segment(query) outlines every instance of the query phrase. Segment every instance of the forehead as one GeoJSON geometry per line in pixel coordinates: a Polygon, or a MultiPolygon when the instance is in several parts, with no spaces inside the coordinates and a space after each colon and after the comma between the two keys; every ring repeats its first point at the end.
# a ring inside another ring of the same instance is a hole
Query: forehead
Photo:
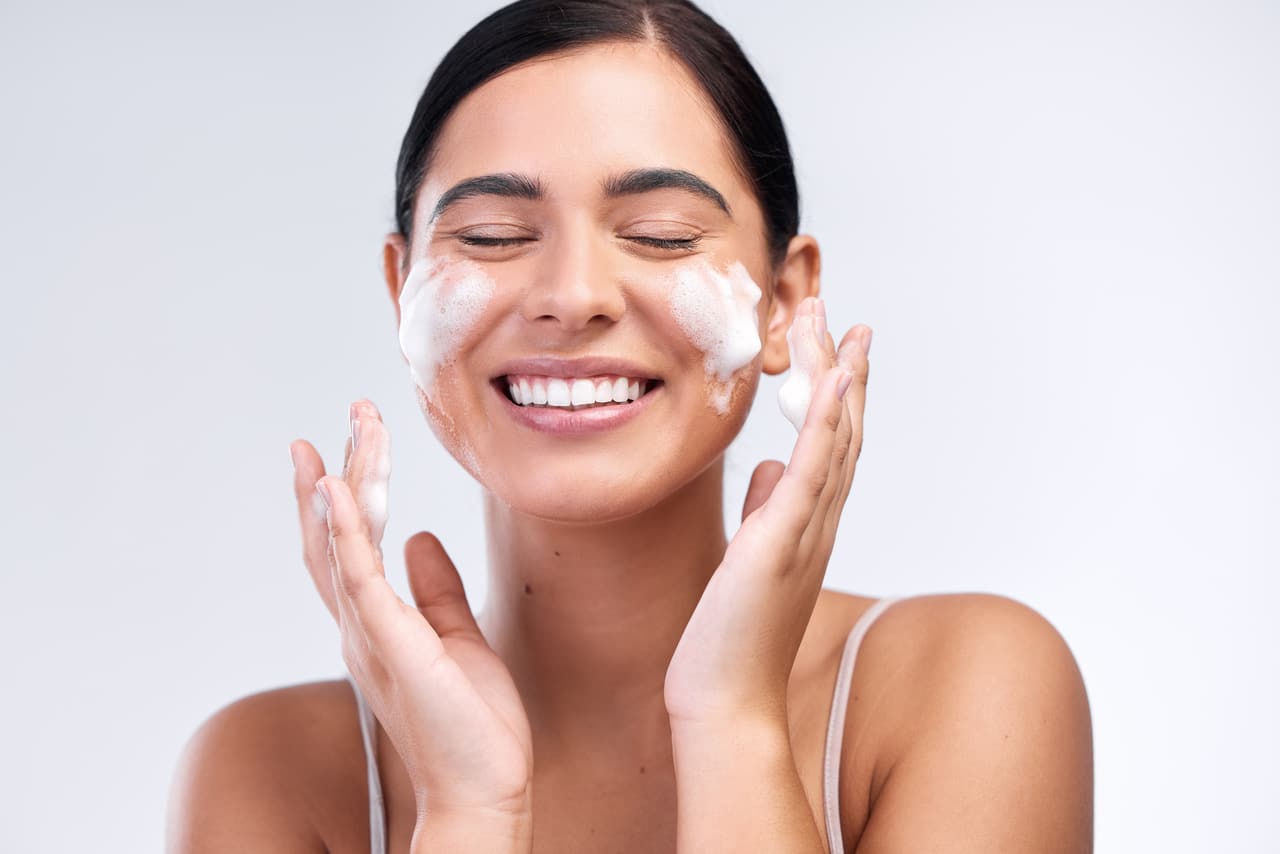
{"type": "Polygon", "coordinates": [[[734,164],[732,150],[713,106],[695,79],[681,63],[654,45],[638,43],[610,43],[526,62],[507,71],[468,94],[449,116],[438,139],[422,197],[435,195],[460,179],[504,171],[541,177],[552,197],[586,197],[598,194],[601,176],[633,168],[662,167],[685,169],[710,182],[728,198],[731,207],[741,207],[749,190],[734,164]]]}

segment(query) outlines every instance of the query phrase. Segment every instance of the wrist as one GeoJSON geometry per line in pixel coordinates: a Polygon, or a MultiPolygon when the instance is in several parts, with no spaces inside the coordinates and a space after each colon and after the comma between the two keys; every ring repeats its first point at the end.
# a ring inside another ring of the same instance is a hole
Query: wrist
{"type": "Polygon", "coordinates": [[[464,851],[479,854],[529,854],[532,848],[533,819],[531,810],[485,809],[454,810],[450,809],[420,809],[410,848],[411,854],[445,854],[449,852],[464,851]]]}
{"type": "Polygon", "coordinates": [[[714,720],[710,719],[671,721],[673,756],[678,775],[682,770],[705,773],[715,768],[726,769],[741,768],[745,763],[751,765],[786,763],[793,761],[789,729],[785,721],[779,721],[772,717],[756,717],[742,716],[735,719],[714,720]]]}
{"type": "Polygon", "coordinates": [[[789,744],[789,717],[785,701],[763,704],[751,709],[738,708],[714,713],[701,713],[696,715],[668,713],[673,741],[708,746],[736,746],[760,744],[766,747],[778,743],[789,744]]]}

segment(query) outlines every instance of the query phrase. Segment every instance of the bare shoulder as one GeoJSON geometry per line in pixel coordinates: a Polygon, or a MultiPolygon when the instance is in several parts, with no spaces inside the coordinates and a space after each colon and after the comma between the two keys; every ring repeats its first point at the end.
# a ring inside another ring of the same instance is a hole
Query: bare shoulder
{"type": "Polygon", "coordinates": [[[222,851],[320,852],[368,849],[368,811],[352,808],[366,799],[363,750],[354,695],[345,679],[285,686],[245,696],[217,710],[200,725],[184,747],[171,787],[167,823],[167,851],[171,854],[222,851]]]}
{"type": "MultiPolygon", "coordinates": [[[[1065,639],[1043,615],[1019,601],[993,593],[919,595],[898,601],[880,615],[860,648],[846,736],[876,746],[860,770],[867,785],[861,793],[841,790],[841,803],[865,817],[845,840],[848,850],[871,854],[925,850],[1075,852],[1092,851],[1093,758],[1090,709],[1082,675],[1065,639]]],[[[857,767],[857,760],[846,757],[842,763],[857,767]]]]}

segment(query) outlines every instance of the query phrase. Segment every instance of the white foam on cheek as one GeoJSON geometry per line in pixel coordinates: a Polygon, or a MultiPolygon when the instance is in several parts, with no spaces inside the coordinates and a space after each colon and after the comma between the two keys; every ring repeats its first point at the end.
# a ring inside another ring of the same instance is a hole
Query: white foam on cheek
{"type": "Polygon", "coordinates": [[[436,375],[440,367],[464,342],[471,327],[479,320],[495,289],[495,282],[475,263],[463,260],[434,259],[425,257],[415,263],[406,279],[399,298],[401,317],[399,332],[400,346],[407,360],[413,380],[429,398],[432,394],[436,375]]]}
{"type": "Polygon", "coordinates": [[[721,415],[727,412],[732,392],[729,381],[734,373],[752,362],[761,349],[756,308],[763,293],[741,262],[735,262],[723,273],[717,270],[704,258],[679,268],[669,295],[672,314],[694,346],[705,353],[705,369],[713,388],[711,403],[721,415]]]}
{"type": "Polygon", "coordinates": [[[818,346],[812,326],[812,315],[794,318],[787,334],[787,339],[790,356],[790,367],[787,379],[778,390],[778,400],[781,411],[799,432],[802,428],[812,399],[812,379],[819,367],[822,354],[818,346]]]}

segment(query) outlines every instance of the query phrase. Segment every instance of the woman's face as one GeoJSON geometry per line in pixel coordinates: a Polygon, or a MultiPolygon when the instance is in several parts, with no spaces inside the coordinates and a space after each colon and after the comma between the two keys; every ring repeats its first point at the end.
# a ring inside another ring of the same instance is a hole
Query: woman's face
{"type": "Polygon", "coordinates": [[[787,321],[775,309],[762,210],[735,165],[712,106],[683,66],[648,45],[612,44],[523,64],[482,85],[460,103],[445,124],[416,204],[410,258],[395,238],[388,241],[387,271],[398,307],[401,339],[428,421],[443,444],[490,492],[515,509],[544,518],[579,521],[619,518],[650,508],[705,471],[722,454],[749,414],[765,352],[776,352],[787,321]]]}

